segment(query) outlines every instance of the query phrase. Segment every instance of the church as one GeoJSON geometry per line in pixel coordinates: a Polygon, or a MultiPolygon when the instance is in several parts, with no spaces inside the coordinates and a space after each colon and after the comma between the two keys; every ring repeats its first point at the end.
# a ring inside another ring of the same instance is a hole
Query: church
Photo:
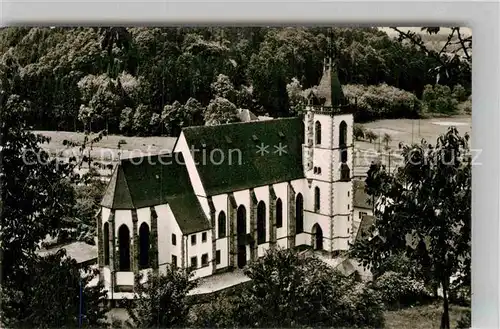
{"type": "Polygon", "coordinates": [[[184,128],[179,136],[171,153],[120,160],[114,172],[101,203],[101,209],[97,217],[98,251],[98,263],[103,281],[111,299],[133,298],[134,275],[148,270],[161,271],[171,265],[193,269],[195,277],[201,278],[243,267],[249,262],[263,256],[267,250],[274,248],[310,248],[321,251],[333,259],[346,251],[356,234],[363,214],[370,210],[356,208],[356,195],[362,189],[356,188],[352,177],[353,159],[353,114],[349,100],[345,98],[333,62],[326,60],[323,75],[317,89],[309,94],[307,107],[296,117],[236,123],[213,126],[196,126],[184,128]]]}

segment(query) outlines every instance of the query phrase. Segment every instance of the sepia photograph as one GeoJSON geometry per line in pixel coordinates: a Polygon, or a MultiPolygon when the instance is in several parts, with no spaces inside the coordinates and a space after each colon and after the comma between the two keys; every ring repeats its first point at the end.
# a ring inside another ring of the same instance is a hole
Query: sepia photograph
{"type": "Polygon", "coordinates": [[[0,328],[304,328],[469,329],[471,325],[471,168],[481,163],[481,150],[472,150],[472,29],[465,27],[216,26],[168,27],[6,27],[0,29],[0,153],[1,281],[0,328]]]}

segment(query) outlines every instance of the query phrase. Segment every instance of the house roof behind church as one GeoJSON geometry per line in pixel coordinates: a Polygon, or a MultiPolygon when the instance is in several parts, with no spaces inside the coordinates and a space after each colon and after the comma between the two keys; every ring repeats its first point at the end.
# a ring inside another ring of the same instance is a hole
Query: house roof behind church
{"type": "Polygon", "coordinates": [[[364,181],[358,180],[353,180],[353,187],[354,191],[353,202],[353,206],[357,208],[370,209],[374,208],[371,206],[370,202],[370,196],[366,193],[365,188],[366,184],[364,181]]]}
{"type": "Polygon", "coordinates": [[[183,233],[188,234],[210,228],[209,224],[190,183],[190,179],[181,154],[177,153],[153,155],[138,158],[122,159],[115,170],[100,205],[113,209],[135,209],[165,204],[169,204],[183,233]]]}
{"type": "Polygon", "coordinates": [[[364,215],[360,223],[355,239],[356,241],[367,237],[371,227],[374,225],[375,221],[375,217],[370,215],[364,215]]]}
{"type": "Polygon", "coordinates": [[[200,126],[184,128],[183,133],[190,148],[197,150],[193,155],[201,179],[207,195],[214,195],[292,180],[304,177],[302,159],[302,146],[304,138],[304,126],[301,118],[283,118],[272,120],[229,124],[214,126],[200,126]]]}

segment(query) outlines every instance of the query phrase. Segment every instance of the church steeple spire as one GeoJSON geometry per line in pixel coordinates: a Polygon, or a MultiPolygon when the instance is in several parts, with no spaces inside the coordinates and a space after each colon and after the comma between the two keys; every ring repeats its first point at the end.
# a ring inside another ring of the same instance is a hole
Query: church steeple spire
{"type": "Polygon", "coordinates": [[[336,62],[338,58],[337,50],[332,40],[332,34],[331,29],[329,29],[328,38],[327,56],[325,57],[324,62],[323,76],[318,87],[318,97],[325,100],[323,106],[330,107],[336,107],[342,105],[344,102],[344,96],[336,69],[336,62]]]}

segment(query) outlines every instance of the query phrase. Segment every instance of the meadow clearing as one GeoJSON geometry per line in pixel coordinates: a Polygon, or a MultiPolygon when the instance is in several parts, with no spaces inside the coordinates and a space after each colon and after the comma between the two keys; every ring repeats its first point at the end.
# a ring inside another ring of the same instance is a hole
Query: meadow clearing
{"type": "MultiPolygon", "coordinates": [[[[461,134],[472,132],[472,116],[455,116],[446,118],[436,118],[415,120],[409,119],[394,119],[380,120],[362,124],[365,129],[370,130],[380,136],[379,140],[370,143],[366,141],[355,141],[354,177],[363,177],[372,161],[379,159],[385,164],[392,167],[397,166],[401,159],[397,155],[400,142],[407,144],[418,143],[423,139],[434,145],[438,136],[446,132],[449,126],[456,126],[461,134]],[[384,134],[391,136],[391,140],[388,144],[391,153],[390,160],[388,152],[382,140],[384,134]]],[[[110,135],[105,137],[93,146],[91,153],[92,158],[104,164],[116,164],[119,159],[134,157],[150,154],[156,154],[170,151],[174,148],[176,137],[130,137],[119,135],[110,135]],[[118,149],[119,141],[123,143],[118,149]]],[[[84,140],[84,133],[53,131],[35,131],[40,134],[51,138],[50,142],[43,147],[52,154],[60,157],[79,156],[78,147],[70,148],[63,145],[63,140],[69,140],[77,142],[84,140]]],[[[109,169],[101,169],[100,172],[103,177],[108,177],[113,171],[109,169]]],[[[80,171],[86,172],[85,163],[80,171]]]]}

